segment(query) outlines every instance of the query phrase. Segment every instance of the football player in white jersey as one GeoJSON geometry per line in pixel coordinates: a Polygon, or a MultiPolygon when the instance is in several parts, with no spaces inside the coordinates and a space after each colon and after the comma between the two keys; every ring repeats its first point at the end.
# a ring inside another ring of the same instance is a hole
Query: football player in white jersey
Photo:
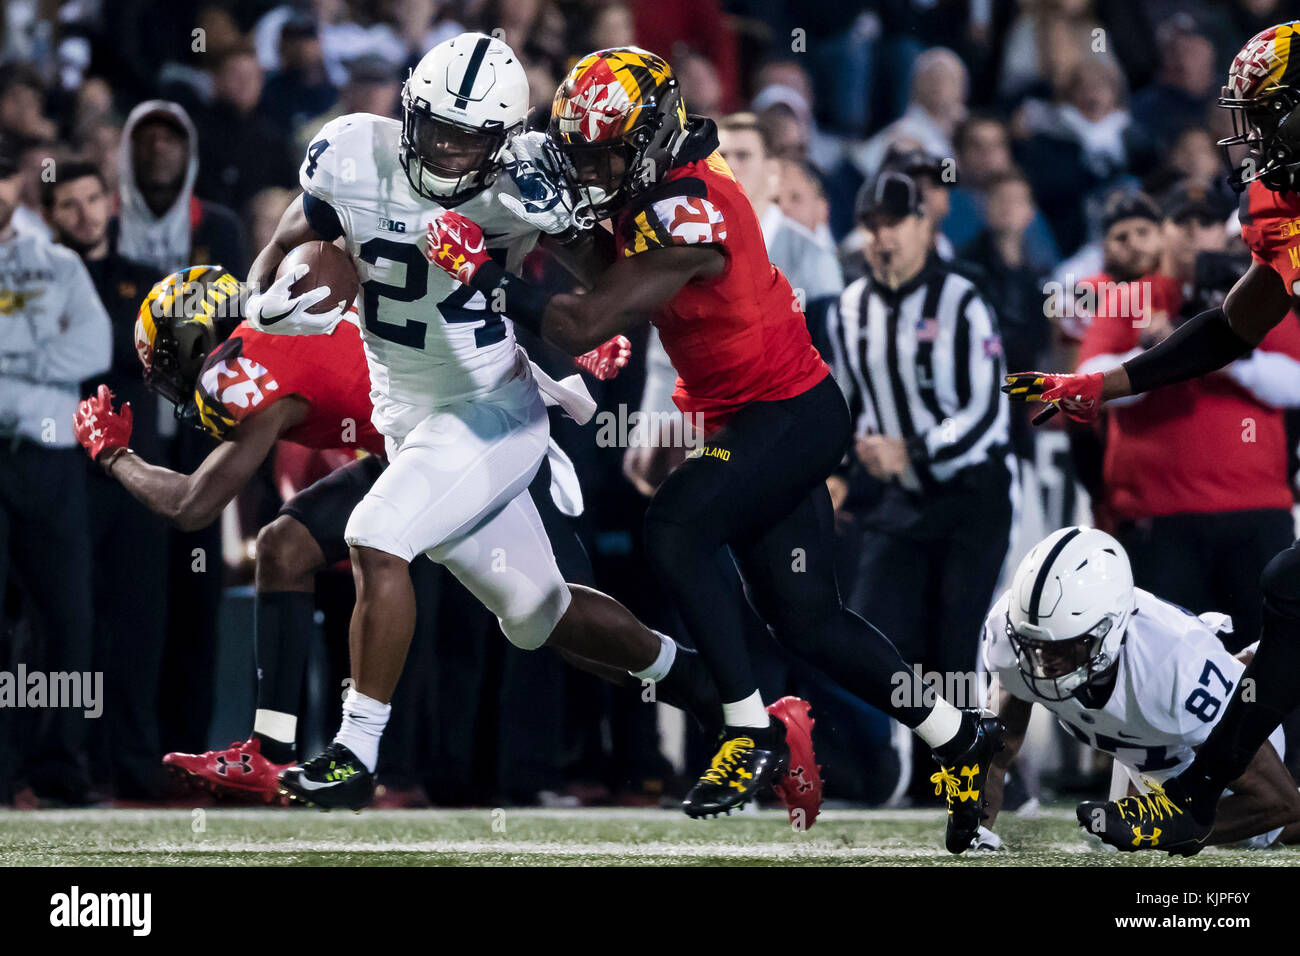
{"type": "MultiPolygon", "coordinates": [[[[1019,565],[1010,587],[995,603],[984,622],[984,662],[1002,689],[999,715],[1007,727],[1006,748],[996,756],[988,782],[988,817],[972,845],[992,849],[1001,843],[991,830],[1001,805],[1005,773],[1022,743],[1034,704],[1045,706],[1076,739],[1110,755],[1128,772],[1128,789],[1154,803],[1161,802],[1160,782],[1184,770],[1213,728],[1245,666],[1225,649],[1219,634],[1231,631],[1231,620],[1219,613],[1198,616],[1134,586],[1128,558],[1118,540],[1099,530],[1069,526],[1054,533],[1035,546],[1019,565]]],[[[1300,841],[1300,791],[1281,761],[1285,741],[1279,728],[1221,802],[1209,844],[1249,842],[1255,846],[1300,841]]],[[[1138,849],[1160,839],[1159,813],[1112,820],[1091,812],[1102,803],[1084,802],[1077,813],[1084,829],[1124,831],[1123,848],[1138,849]]]]}
{"type": "Polygon", "coordinates": [[[323,807],[363,807],[371,799],[378,746],[414,627],[414,599],[407,567],[421,553],[446,566],[495,615],[510,642],[529,650],[546,644],[574,656],[621,668],[692,704],[692,712],[721,707],[696,656],[648,629],[611,597],[564,583],[527,488],[546,453],[550,429],[540,389],[568,410],[575,396],[529,363],[498,303],[460,284],[426,259],[427,226],[444,210],[453,207],[482,227],[488,252],[508,268],[516,268],[545,232],[566,240],[577,235],[570,198],[539,168],[544,136],[522,132],[529,95],[525,71],[507,44],[482,34],[462,34],[437,46],[420,61],[403,87],[404,122],[358,113],[332,120],[312,141],[299,175],[304,194],[292,204],[250,271],[249,282],[260,291],[245,306],[248,320],[265,331],[304,335],[330,330],[347,303],[318,316],[306,310],[330,296],[326,287],[292,298],[288,290],[306,267],[273,279],[286,252],[307,240],[342,240],[361,274],[359,310],[372,386],[373,423],[385,437],[390,465],[349,518],[346,532],[358,593],[350,633],[353,686],[345,697],[343,722],[335,741],[319,756],[281,773],[281,786],[291,795],[323,807]]]}

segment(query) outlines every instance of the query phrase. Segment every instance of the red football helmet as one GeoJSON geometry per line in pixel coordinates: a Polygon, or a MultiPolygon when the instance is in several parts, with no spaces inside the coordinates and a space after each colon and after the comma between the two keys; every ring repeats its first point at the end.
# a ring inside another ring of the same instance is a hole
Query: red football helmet
{"type": "Polygon", "coordinates": [[[1291,44],[1300,34],[1300,21],[1293,21],[1263,30],[1248,41],[1234,59],[1218,105],[1232,111],[1234,135],[1219,141],[1222,147],[1245,145],[1252,151],[1234,174],[1232,182],[1238,189],[1258,179],[1272,190],[1283,191],[1295,189],[1295,175],[1300,163],[1300,55],[1291,58],[1291,44]]]}
{"type": "Polygon", "coordinates": [[[686,133],[686,112],[678,84],[668,63],[656,55],[632,46],[598,51],[580,59],[560,85],[555,96],[548,133],[548,146],[559,155],[559,164],[587,208],[579,211],[601,219],[614,215],[634,195],[658,183],[668,171],[686,133]]]}

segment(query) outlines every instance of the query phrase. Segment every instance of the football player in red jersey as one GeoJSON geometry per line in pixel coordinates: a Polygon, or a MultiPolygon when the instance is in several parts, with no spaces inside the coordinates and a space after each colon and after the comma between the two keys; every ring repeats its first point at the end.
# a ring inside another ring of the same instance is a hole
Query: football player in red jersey
{"type": "Polygon", "coordinates": [[[330,335],[305,339],[272,336],[241,324],[220,344],[214,317],[239,315],[240,282],[216,266],[194,266],[160,280],[140,305],[135,338],[147,383],[176,406],[178,417],[223,439],[193,474],[185,475],[146,462],[130,450],[131,412],[129,403],[116,412],[106,385],[80,405],[76,420],[77,437],[92,457],[138,500],[179,528],[194,529],[209,525],[246,484],[281,438],[317,449],[340,449],[370,453],[340,468],[291,499],[257,537],[255,643],[259,675],[257,705],[251,736],[223,751],[166,755],[163,762],[171,772],[218,792],[271,800],[277,795],[277,773],[295,759],[296,714],[307,647],[313,630],[315,572],[346,556],[341,530],[358,490],[363,494],[383,467],[383,441],[370,423],[369,379],[356,326],[344,320],[330,335]]]}
{"type": "Polygon", "coordinates": [[[683,810],[695,817],[727,812],[770,784],[815,808],[822,786],[809,754],[795,750],[808,709],[764,709],[743,639],[742,610],[733,603],[715,555],[730,546],[755,609],[787,648],[827,672],[859,697],[915,729],[936,752],[941,768],[934,778],[950,804],[948,846],[954,853],[966,849],[980,822],[984,776],[999,737],[997,721],[953,708],[915,675],[886,638],[841,603],[832,562],[832,509],[825,481],[849,448],[852,430],[846,401],[811,342],[800,304],[785,277],[770,264],[753,207],[719,154],[713,121],[688,117],[668,63],[643,49],[615,48],[590,54],[578,62],[556,92],[549,134],[558,165],[591,220],[613,219],[616,258],[585,294],[548,296],[487,258],[477,226],[455,213],[443,213],[429,229],[429,259],[481,292],[503,291],[510,316],[573,355],[650,318],[679,375],[674,400],[685,414],[702,418],[706,441],[658,488],[646,516],[647,555],[669,588],[722,694],[726,726],[715,758],[684,801],[683,810]]]}
{"type": "MultiPolygon", "coordinates": [[[[313,624],[315,572],[349,557],[343,531],[351,511],[372,486],[384,467],[384,440],[371,423],[370,378],[358,328],[345,317],[327,335],[273,336],[242,323],[219,345],[215,317],[240,315],[240,282],[216,266],[194,266],[159,281],[144,300],[137,319],[136,340],[147,383],[176,406],[178,418],[223,440],[191,476],[147,463],[129,448],[132,420],[130,404],[114,411],[112,393],[101,385],[96,396],[81,403],[74,423],[78,439],[95,461],[146,506],[181,528],[200,528],[212,522],[245,485],[280,439],[313,448],[367,452],[294,495],[257,537],[255,643],[259,677],[257,707],[251,737],[222,751],[164,756],[170,771],[215,792],[272,800],[279,792],[278,773],[295,762],[296,713],[313,624]]],[[[579,358],[579,365],[601,379],[613,378],[627,361],[626,340],[613,340],[579,358]]],[[[708,721],[707,709],[693,703],[712,694],[706,686],[675,696],[672,682],[660,682],[659,697],[708,721]]],[[[570,663],[619,684],[635,684],[623,672],[561,652],[570,663]]],[[[544,499],[538,506],[551,536],[563,525],[547,520],[559,512],[544,499]]],[[[648,655],[663,654],[660,636],[654,635],[645,646],[648,655]]],[[[580,547],[559,549],[561,554],[585,554],[580,547]]],[[[694,652],[676,647],[685,663],[694,652]]],[[[638,624],[634,637],[653,635],[638,624]]]]}
{"type": "MultiPolygon", "coordinates": [[[[1095,420],[1104,402],[1184,381],[1217,370],[1246,355],[1300,303],[1300,49],[1291,50],[1300,36],[1300,20],[1265,29],[1247,42],[1234,59],[1218,105],[1231,111],[1238,134],[1220,142],[1224,147],[1245,146],[1250,151],[1233,178],[1243,190],[1240,217],[1243,237],[1252,252],[1253,263],[1218,308],[1201,313],[1183,324],[1163,342],[1109,371],[1078,375],[1026,372],[1009,374],[1004,388],[1013,398],[1050,404],[1037,420],[1043,420],[1059,409],[1077,421],[1095,420]]],[[[1300,700],[1300,543],[1295,543],[1270,561],[1262,573],[1263,622],[1258,651],[1232,693],[1222,717],[1186,771],[1143,795],[1110,802],[1085,802],[1078,807],[1079,824],[1122,850],[1153,849],[1191,856],[1203,847],[1212,829],[1219,798],[1244,771],[1263,742],[1300,700]],[[1158,822],[1158,837],[1142,836],[1138,823],[1158,822]]]]}

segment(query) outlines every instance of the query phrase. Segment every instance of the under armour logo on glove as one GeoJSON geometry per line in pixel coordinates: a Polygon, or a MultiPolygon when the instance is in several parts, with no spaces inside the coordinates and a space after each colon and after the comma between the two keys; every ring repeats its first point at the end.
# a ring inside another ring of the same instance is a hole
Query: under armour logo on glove
{"type": "Polygon", "coordinates": [[[470,285],[477,270],[490,259],[486,249],[483,232],[477,224],[460,214],[447,210],[429,223],[424,252],[428,260],[464,284],[470,285]]]}

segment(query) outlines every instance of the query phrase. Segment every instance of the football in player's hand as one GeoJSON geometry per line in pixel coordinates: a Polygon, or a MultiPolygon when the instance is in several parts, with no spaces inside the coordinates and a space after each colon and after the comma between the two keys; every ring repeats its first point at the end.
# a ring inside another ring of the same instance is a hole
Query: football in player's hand
{"type": "Polygon", "coordinates": [[[344,310],[351,306],[359,291],[360,285],[358,274],[351,257],[347,252],[331,243],[322,241],[310,241],[291,250],[280,263],[276,273],[277,279],[303,262],[310,267],[309,272],[290,287],[290,295],[295,297],[325,285],[331,292],[329,297],[305,310],[310,314],[319,314],[327,312],[342,303],[344,310]]]}

